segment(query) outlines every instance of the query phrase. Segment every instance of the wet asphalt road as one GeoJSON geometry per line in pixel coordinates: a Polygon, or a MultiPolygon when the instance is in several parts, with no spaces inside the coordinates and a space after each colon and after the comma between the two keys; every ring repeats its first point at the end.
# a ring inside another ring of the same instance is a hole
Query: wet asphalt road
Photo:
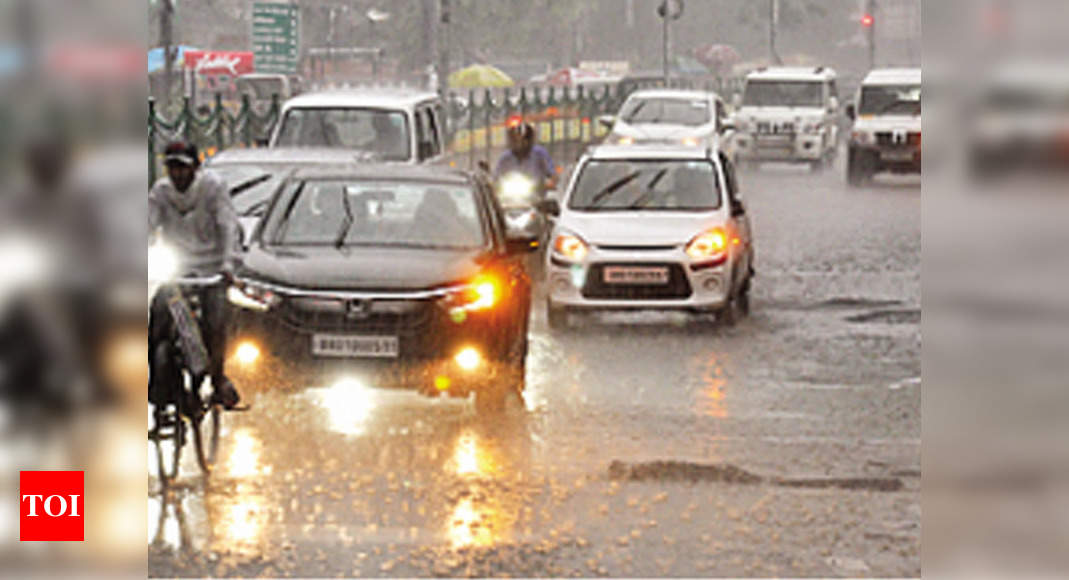
{"type": "Polygon", "coordinates": [[[516,402],[498,419],[479,417],[467,400],[429,400],[410,393],[366,388],[260,380],[240,385],[253,410],[226,415],[219,469],[205,482],[188,452],[183,476],[174,490],[161,495],[149,453],[149,576],[183,576],[912,576],[920,574],[920,178],[891,178],[859,192],[846,190],[840,169],[817,175],[797,167],[768,167],[742,175],[743,192],[755,231],[756,267],[752,316],[733,328],[718,327],[713,320],[648,314],[573,319],[574,333],[549,334],[540,300],[534,309],[525,402],[516,402]]]}

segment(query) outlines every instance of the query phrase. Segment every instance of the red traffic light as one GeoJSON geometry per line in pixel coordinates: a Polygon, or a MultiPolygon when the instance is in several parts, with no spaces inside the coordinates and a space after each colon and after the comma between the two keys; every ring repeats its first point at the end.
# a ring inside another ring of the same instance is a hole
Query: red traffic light
{"type": "Polygon", "coordinates": [[[873,26],[874,22],[874,17],[870,14],[864,14],[861,18],[861,22],[862,26],[868,28],[873,26]]]}

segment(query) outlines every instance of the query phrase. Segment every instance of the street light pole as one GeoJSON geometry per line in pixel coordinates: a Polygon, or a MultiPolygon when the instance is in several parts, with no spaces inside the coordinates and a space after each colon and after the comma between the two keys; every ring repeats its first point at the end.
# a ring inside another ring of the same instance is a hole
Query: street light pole
{"type": "Polygon", "coordinates": [[[876,64],[876,52],[875,31],[877,18],[875,13],[876,9],[876,0],[866,0],[866,7],[865,14],[868,19],[868,24],[866,30],[868,49],[868,54],[869,70],[875,68],[876,64]]]}
{"type": "Polygon", "coordinates": [[[665,81],[666,86],[670,78],[669,55],[670,46],[669,35],[669,19],[666,13],[662,18],[663,24],[662,41],[662,64],[664,81],[665,81]]]}
{"type": "Polygon", "coordinates": [[[160,38],[163,49],[164,61],[164,110],[168,110],[171,104],[171,100],[173,65],[173,21],[174,7],[173,0],[163,0],[160,4],[160,38]]]}
{"type": "Polygon", "coordinates": [[[773,63],[777,65],[782,65],[782,60],[778,52],[777,43],[777,34],[779,14],[779,0],[770,0],[769,7],[769,34],[770,56],[773,63]]]}

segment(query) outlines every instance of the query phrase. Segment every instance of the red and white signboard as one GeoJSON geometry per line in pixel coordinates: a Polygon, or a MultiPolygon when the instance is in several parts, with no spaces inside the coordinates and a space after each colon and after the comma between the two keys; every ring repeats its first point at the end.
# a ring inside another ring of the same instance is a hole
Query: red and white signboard
{"type": "Polygon", "coordinates": [[[254,72],[254,56],[252,52],[225,51],[197,51],[189,50],[184,53],[185,67],[201,75],[226,75],[234,77],[243,74],[254,72]]]}

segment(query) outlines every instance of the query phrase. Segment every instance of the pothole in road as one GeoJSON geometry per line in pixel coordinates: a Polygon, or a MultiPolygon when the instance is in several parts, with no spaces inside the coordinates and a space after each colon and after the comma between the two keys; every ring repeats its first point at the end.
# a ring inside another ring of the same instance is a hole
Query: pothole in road
{"type": "Polygon", "coordinates": [[[879,310],[847,317],[846,320],[853,323],[874,323],[897,324],[919,324],[921,320],[921,309],[900,309],[898,310],[879,310]]]}
{"type": "Polygon", "coordinates": [[[693,462],[669,460],[631,463],[615,460],[610,465],[608,471],[610,480],[644,482],[650,481],[687,482],[715,482],[745,485],[768,484],[782,487],[818,489],[836,488],[840,489],[891,492],[903,490],[904,486],[902,480],[896,477],[848,477],[844,478],[830,477],[795,478],[770,477],[754,473],[731,464],[706,464],[693,462]]]}

